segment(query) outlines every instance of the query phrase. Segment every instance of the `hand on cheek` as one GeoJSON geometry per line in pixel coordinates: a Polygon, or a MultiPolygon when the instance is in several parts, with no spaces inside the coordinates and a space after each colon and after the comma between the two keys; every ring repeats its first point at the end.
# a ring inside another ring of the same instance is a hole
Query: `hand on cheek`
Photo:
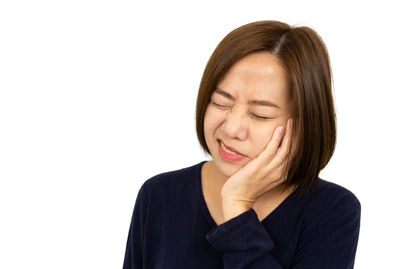
{"type": "Polygon", "coordinates": [[[280,126],[276,128],[270,141],[261,153],[250,161],[229,178],[222,188],[221,193],[225,220],[229,219],[251,208],[258,197],[286,180],[286,175],[284,175],[284,170],[291,140],[291,118],[286,122],[286,128],[280,126]]]}

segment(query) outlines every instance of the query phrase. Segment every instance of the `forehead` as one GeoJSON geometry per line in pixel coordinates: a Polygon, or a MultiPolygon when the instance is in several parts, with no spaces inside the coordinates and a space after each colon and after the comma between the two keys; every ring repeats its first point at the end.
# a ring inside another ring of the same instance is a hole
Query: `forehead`
{"type": "Polygon", "coordinates": [[[263,51],[249,54],[234,63],[220,80],[216,87],[230,93],[236,100],[236,98],[245,100],[251,98],[264,99],[268,99],[277,103],[283,103],[287,101],[288,93],[288,85],[286,71],[280,60],[268,52],[263,51]]]}

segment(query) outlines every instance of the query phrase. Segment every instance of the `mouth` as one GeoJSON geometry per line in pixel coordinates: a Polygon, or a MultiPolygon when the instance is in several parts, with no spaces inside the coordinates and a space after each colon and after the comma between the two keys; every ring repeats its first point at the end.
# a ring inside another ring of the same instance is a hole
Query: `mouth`
{"type": "Polygon", "coordinates": [[[217,140],[219,144],[220,144],[224,151],[227,151],[225,152],[235,155],[247,156],[243,154],[235,149],[231,147],[226,145],[222,140],[218,139],[217,140]]]}

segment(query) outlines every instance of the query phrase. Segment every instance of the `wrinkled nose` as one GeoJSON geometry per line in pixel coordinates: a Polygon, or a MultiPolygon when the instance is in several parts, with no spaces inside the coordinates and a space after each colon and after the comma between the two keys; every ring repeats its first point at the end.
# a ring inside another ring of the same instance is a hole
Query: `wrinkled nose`
{"type": "Polygon", "coordinates": [[[224,124],[223,125],[223,129],[227,137],[229,137],[233,139],[245,140],[247,138],[248,134],[248,128],[247,109],[234,106],[233,108],[227,111],[226,111],[224,124]]]}

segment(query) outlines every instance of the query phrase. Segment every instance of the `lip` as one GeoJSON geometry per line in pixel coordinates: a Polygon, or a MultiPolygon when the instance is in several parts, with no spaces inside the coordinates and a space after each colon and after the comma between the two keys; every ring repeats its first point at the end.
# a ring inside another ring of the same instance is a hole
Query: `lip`
{"type": "Polygon", "coordinates": [[[223,143],[226,148],[234,152],[243,156],[247,156],[238,151],[234,148],[231,147],[227,145],[220,139],[218,139],[218,142],[223,143]]]}

